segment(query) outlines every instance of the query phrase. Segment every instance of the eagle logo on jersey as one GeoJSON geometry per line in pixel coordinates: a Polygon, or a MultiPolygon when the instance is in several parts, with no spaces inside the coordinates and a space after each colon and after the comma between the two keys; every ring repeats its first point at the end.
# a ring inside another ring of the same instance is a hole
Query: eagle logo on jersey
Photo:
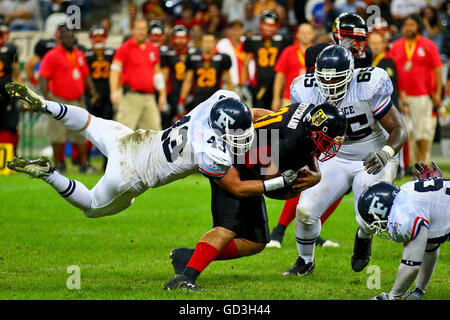
{"type": "Polygon", "coordinates": [[[319,109],[312,117],[312,122],[314,125],[318,127],[328,118],[325,114],[322,109],[319,109]]]}

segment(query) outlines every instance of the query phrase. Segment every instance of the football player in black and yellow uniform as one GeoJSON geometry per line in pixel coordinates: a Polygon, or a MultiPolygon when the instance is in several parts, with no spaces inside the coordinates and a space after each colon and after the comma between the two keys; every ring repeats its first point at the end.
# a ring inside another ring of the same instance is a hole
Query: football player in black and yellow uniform
{"type": "MultiPolygon", "coordinates": [[[[9,39],[9,27],[2,21],[0,21],[0,83],[10,83],[12,80],[21,82],[20,69],[18,58],[18,51],[16,46],[8,41],[9,39]]],[[[16,105],[10,101],[0,100],[0,143],[12,143],[15,152],[18,142],[18,125],[20,112],[16,105]]]]}
{"type": "Polygon", "coordinates": [[[194,48],[189,48],[188,46],[190,39],[189,30],[183,25],[177,25],[172,30],[170,38],[170,45],[160,47],[161,67],[165,78],[168,95],[167,99],[169,106],[169,110],[165,113],[162,114],[163,129],[169,127],[177,113],[177,106],[180,96],[181,88],[186,75],[186,58],[188,54],[192,54],[198,51],[194,48]]]}
{"type": "Polygon", "coordinates": [[[254,94],[253,107],[260,108],[270,109],[273,95],[273,84],[275,76],[274,68],[277,60],[283,50],[291,43],[285,39],[282,35],[276,34],[279,28],[278,17],[274,11],[267,10],[262,13],[260,20],[260,34],[251,36],[244,41],[244,51],[248,53],[245,58],[241,73],[241,79],[242,83],[249,84],[249,75],[248,68],[251,60],[254,59],[256,66],[256,73],[254,83],[252,83],[254,94]]]}
{"type": "MultiPolygon", "coordinates": [[[[115,51],[109,48],[106,48],[107,32],[103,26],[99,25],[94,25],[89,32],[89,36],[91,43],[91,49],[85,51],[86,59],[90,70],[93,83],[99,95],[99,98],[95,100],[86,93],[86,104],[89,112],[95,116],[105,119],[110,120],[113,118],[113,108],[110,99],[110,93],[109,78],[111,65],[115,51]]],[[[104,163],[103,168],[106,168],[107,157],[104,157],[104,163]]]]}
{"type": "Polygon", "coordinates": [[[226,83],[226,88],[232,92],[234,88],[229,71],[231,67],[231,59],[227,54],[219,53],[215,50],[216,42],[216,38],[214,33],[205,33],[202,37],[201,51],[187,55],[185,64],[186,66],[186,74],[181,89],[178,105],[178,113],[181,114],[185,112],[185,109],[190,110],[192,106],[196,106],[207,99],[218,90],[222,88],[222,78],[226,83]],[[192,89],[193,100],[190,104],[185,106],[185,101],[192,89]]]}

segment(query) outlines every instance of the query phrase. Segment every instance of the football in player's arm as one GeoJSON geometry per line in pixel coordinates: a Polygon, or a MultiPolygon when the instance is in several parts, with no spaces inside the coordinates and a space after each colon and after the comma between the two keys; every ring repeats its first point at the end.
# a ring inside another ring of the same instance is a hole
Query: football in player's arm
{"type": "Polygon", "coordinates": [[[438,167],[433,163],[433,171],[424,163],[416,164],[418,180],[405,183],[400,188],[391,183],[379,182],[365,189],[358,200],[358,208],[362,218],[372,232],[385,239],[391,238],[397,242],[403,243],[403,254],[394,285],[389,293],[383,293],[371,299],[376,300],[391,300],[398,299],[417,300],[423,297],[428,286],[439,256],[439,246],[450,239],[450,180],[442,178],[442,174],[438,167]],[[407,292],[407,291],[416,279],[414,290],[407,292]]]}

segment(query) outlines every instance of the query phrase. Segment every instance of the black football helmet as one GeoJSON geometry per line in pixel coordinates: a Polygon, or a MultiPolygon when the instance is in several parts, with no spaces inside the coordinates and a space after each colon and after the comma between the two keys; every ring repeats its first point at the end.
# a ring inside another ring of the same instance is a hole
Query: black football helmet
{"type": "Polygon", "coordinates": [[[188,50],[188,45],[190,38],[189,34],[189,30],[183,25],[177,25],[173,27],[171,34],[170,41],[173,48],[177,53],[179,55],[186,54],[188,50]]]}
{"type": "Polygon", "coordinates": [[[335,102],[343,99],[347,92],[349,85],[353,78],[354,60],[350,51],[342,46],[336,45],[330,45],[321,51],[321,52],[317,58],[314,72],[315,74],[315,79],[318,85],[319,91],[324,99],[335,102]]]}
{"type": "Polygon", "coordinates": [[[90,28],[89,33],[89,37],[91,42],[94,49],[101,49],[105,48],[107,36],[107,32],[105,28],[103,26],[99,25],[95,25],[90,28]]]}
{"type": "Polygon", "coordinates": [[[164,26],[161,21],[157,20],[153,20],[149,22],[148,27],[148,36],[149,40],[157,46],[159,46],[164,42],[165,36],[165,31],[164,26]]]}
{"type": "Polygon", "coordinates": [[[343,13],[337,17],[334,22],[332,28],[333,39],[336,44],[343,46],[350,50],[354,56],[363,56],[363,55],[368,44],[368,28],[366,23],[363,18],[358,15],[354,13],[343,13]]]}
{"type": "Polygon", "coordinates": [[[393,184],[385,182],[378,182],[368,187],[363,191],[358,200],[358,210],[361,217],[367,225],[368,229],[375,232],[376,235],[383,238],[390,238],[388,231],[387,221],[395,198],[401,189],[393,184]]]}
{"type": "Polygon", "coordinates": [[[264,10],[260,17],[260,22],[259,29],[261,36],[265,39],[270,39],[275,35],[279,28],[279,20],[277,15],[275,11],[269,10],[264,10]]]}
{"type": "Polygon", "coordinates": [[[318,160],[322,162],[333,158],[338,152],[344,140],[345,133],[347,128],[347,120],[345,115],[341,109],[327,103],[323,103],[313,107],[303,119],[304,125],[316,147],[313,153],[318,160]]]}
{"type": "Polygon", "coordinates": [[[210,125],[229,147],[231,153],[240,156],[245,154],[251,147],[254,137],[254,129],[252,121],[252,115],[250,109],[242,102],[234,98],[226,97],[218,100],[212,107],[210,113],[210,125]]]}

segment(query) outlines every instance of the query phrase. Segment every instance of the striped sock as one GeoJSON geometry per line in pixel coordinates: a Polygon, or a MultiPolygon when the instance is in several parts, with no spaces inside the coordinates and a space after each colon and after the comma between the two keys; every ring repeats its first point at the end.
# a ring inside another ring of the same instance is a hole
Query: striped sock
{"type": "Polygon", "coordinates": [[[319,220],[313,224],[304,224],[296,220],[295,227],[296,240],[297,244],[298,254],[304,259],[306,263],[312,262],[314,259],[314,253],[315,245],[316,241],[320,234],[321,228],[321,224],[320,220],[319,220]]]}
{"type": "Polygon", "coordinates": [[[88,122],[90,114],[86,110],[76,106],[50,101],[46,100],[45,102],[48,110],[51,114],[54,119],[59,121],[65,126],[70,129],[76,131],[81,130],[85,127],[88,122]]]}
{"type": "Polygon", "coordinates": [[[82,210],[86,210],[90,208],[91,204],[91,195],[89,190],[81,182],[69,179],[55,171],[43,179],[43,180],[49,184],[65,199],[70,203],[76,207],[82,210]]]}

